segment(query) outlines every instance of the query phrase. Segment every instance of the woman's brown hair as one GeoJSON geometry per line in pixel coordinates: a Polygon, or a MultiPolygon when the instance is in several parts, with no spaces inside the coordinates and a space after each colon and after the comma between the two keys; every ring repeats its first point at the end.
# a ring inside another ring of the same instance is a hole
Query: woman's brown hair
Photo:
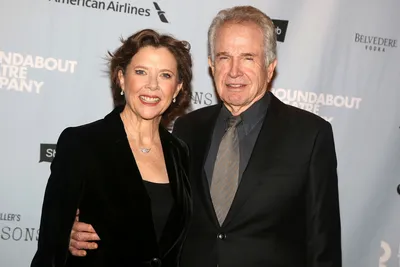
{"type": "Polygon", "coordinates": [[[141,48],[149,46],[157,48],[163,47],[169,50],[174,57],[177,63],[178,77],[180,83],[182,83],[182,88],[177,97],[175,102],[171,103],[170,107],[164,112],[162,122],[166,126],[176,117],[184,113],[185,109],[189,106],[191,97],[192,63],[190,52],[190,44],[185,41],[180,41],[169,35],[160,34],[153,30],[149,29],[144,29],[132,35],[125,40],[121,39],[122,44],[114,53],[108,52],[109,56],[109,71],[112,93],[115,106],[121,106],[126,104],[124,95],[121,95],[121,88],[119,83],[118,74],[120,70],[125,73],[127,67],[130,63],[132,58],[141,48]]]}

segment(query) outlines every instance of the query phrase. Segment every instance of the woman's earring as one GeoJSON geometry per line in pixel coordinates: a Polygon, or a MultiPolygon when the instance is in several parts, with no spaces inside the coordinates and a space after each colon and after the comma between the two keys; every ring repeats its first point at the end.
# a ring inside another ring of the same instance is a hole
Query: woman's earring
{"type": "Polygon", "coordinates": [[[173,98],[172,102],[175,103],[176,102],[176,98],[173,98]]]}
{"type": "Polygon", "coordinates": [[[120,95],[123,96],[124,95],[124,91],[122,90],[121,90],[120,95]]]}

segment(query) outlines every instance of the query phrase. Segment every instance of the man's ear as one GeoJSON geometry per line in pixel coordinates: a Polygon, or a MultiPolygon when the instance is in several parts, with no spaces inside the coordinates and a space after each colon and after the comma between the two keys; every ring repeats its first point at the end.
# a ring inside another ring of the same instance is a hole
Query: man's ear
{"type": "Polygon", "coordinates": [[[276,67],[277,63],[277,59],[276,59],[272,62],[271,62],[267,68],[267,71],[268,83],[270,83],[274,73],[274,71],[276,67]]]}
{"type": "Polygon", "coordinates": [[[212,57],[208,57],[208,64],[211,69],[212,74],[214,77],[215,68],[214,67],[214,63],[211,58],[212,57]]]}

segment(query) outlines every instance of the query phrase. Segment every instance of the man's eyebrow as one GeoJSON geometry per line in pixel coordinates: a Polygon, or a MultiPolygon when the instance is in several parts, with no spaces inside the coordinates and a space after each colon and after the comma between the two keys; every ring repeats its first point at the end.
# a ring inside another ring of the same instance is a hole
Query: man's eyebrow
{"type": "Polygon", "coordinates": [[[258,55],[254,53],[242,53],[241,56],[244,57],[255,57],[258,55]]]}
{"type": "Polygon", "coordinates": [[[216,55],[216,57],[223,56],[229,56],[229,53],[225,52],[218,52],[216,55]]]}

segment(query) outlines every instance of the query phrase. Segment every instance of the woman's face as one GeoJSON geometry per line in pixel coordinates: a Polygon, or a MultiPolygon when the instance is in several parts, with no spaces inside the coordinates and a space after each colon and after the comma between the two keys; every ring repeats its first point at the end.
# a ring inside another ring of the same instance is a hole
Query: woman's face
{"type": "Polygon", "coordinates": [[[125,94],[126,104],[139,118],[146,120],[151,120],[159,118],[171,104],[173,98],[177,96],[183,84],[179,82],[177,67],[177,63],[174,56],[168,49],[163,47],[157,48],[151,46],[147,46],[140,49],[132,58],[130,63],[127,67],[124,74],[121,70],[118,74],[120,85],[125,94]]]}

